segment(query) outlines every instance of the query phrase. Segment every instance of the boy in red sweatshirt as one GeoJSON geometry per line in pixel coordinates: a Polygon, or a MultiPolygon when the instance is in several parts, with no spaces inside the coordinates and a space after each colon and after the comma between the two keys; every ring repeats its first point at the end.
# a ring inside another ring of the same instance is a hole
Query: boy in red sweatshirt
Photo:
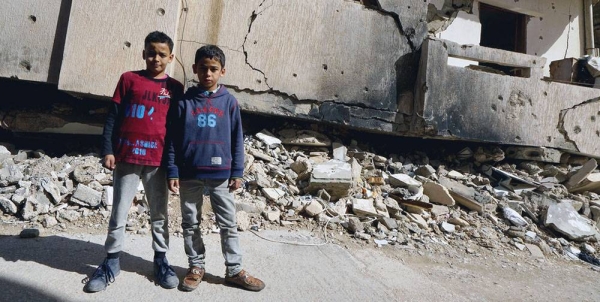
{"type": "Polygon", "coordinates": [[[126,72],[122,74],[113,95],[110,110],[104,127],[103,138],[103,166],[114,171],[113,180],[114,188],[113,203],[105,246],[107,256],[87,282],[84,288],[85,292],[97,292],[105,289],[120,273],[119,254],[122,249],[128,213],[140,181],[143,183],[150,209],[151,229],[153,241],[155,282],[165,288],[176,288],[180,281],[165,257],[169,244],[168,219],[167,207],[168,203],[168,194],[165,167],[162,167],[164,157],[167,114],[172,103],[183,94],[183,85],[166,74],[166,66],[173,61],[173,40],[163,32],[155,31],[147,35],[144,42],[144,50],[142,54],[146,64],[146,69],[126,72]]]}
{"type": "Polygon", "coordinates": [[[226,271],[225,282],[237,286],[254,291],[261,291],[266,286],[262,281],[249,275],[242,267],[242,259],[237,228],[236,211],[232,192],[240,187],[244,164],[244,150],[241,117],[237,100],[230,94],[224,86],[218,84],[219,78],[225,75],[225,55],[221,49],[213,45],[206,45],[197,50],[193,67],[194,73],[198,76],[199,84],[188,89],[184,96],[170,112],[171,127],[168,132],[170,137],[168,167],[169,189],[176,193],[180,193],[183,231],[185,251],[188,257],[189,269],[181,284],[181,290],[191,291],[197,288],[205,273],[205,248],[199,227],[204,189],[208,191],[213,210],[220,230],[222,252],[225,259],[226,271]]]}

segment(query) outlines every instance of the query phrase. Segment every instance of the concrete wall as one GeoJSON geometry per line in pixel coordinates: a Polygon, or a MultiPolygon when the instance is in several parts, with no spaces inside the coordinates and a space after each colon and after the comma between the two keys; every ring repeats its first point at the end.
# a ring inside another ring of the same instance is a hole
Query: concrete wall
{"type": "MultiPolygon", "coordinates": [[[[130,70],[145,69],[145,63],[141,54],[144,48],[144,38],[150,31],[161,30],[175,39],[179,17],[180,1],[160,0],[128,1],[114,0],[91,1],[87,0],[73,0],[70,13],[69,22],[58,88],[65,91],[81,94],[102,97],[111,97],[121,73],[130,70]]],[[[173,69],[170,65],[168,72],[173,69]]]]}
{"type": "Polygon", "coordinates": [[[600,118],[600,103],[597,99],[600,95],[600,90],[580,86],[557,83],[541,80],[536,76],[525,78],[495,74],[446,65],[448,56],[471,57],[477,60],[531,68],[533,74],[541,74],[541,66],[544,62],[538,57],[527,55],[503,56],[503,52],[493,49],[476,46],[466,48],[448,41],[436,40],[428,40],[423,46],[420,75],[416,90],[417,98],[417,110],[423,118],[413,124],[413,131],[418,132],[429,131],[432,136],[520,145],[541,146],[559,148],[595,156],[600,155],[600,148],[597,143],[600,132],[596,120],[600,118]]]}
{"type": "Polygon", "coordinates": [[[57,83],[60,64],[60,57],[62,57],[62,46],[64,42],[64,32],[67,24],[59,20],[68,19],[68,1],[54,0],[41,1],[33,0],[16,1],[12,0],[0,0],[0,37],[0,77],[13,78],[30,81],[57,83]]]}
{"type": "MultiPolygon", "coordinates": [[[[585,55],[585,39],[583,5],[583,0],[556,1],[552,0],[483,0],[479,1],[474,0],[472,12],[460,11],[445,30],[436,34],[435,37],[463,44],[479,45],[481,32],[481,26],[479,22],[479,3],[484,3],[530,16],[526,32],[527,39],[526,48],[526,53],[547,58],[547,62],[544,68],[544,75],[549,77],[549,64],[553,61],[571,57],[578,58],[585,55]]],[[[450,59],[450,64],[454,66],[465,66],[473,63],[454,59],[450,59]]]]}
{"type": "Polygon", "coordinates": [[[223,81],[238,99],[245,110],[280,115],[335,122],[384,131],[396,131],[395,115],[399,102],[412,105],[412,87],[416,72],[415,52],[426,34],[426,4],[422,1],[386,2],[382,0],[382,11],[368,9],[359,3],[348,1],[264,0],[237,1],[233,0],[214,0],[210,1],[186,1],[187,8],[180,18],[178,39],[179,57],[183,64],[175,69],[175,77],[190,84],[194,77],[191,67],[196,49],[208,43],[215,44],[225,50],[227,74],[223,81]]]}

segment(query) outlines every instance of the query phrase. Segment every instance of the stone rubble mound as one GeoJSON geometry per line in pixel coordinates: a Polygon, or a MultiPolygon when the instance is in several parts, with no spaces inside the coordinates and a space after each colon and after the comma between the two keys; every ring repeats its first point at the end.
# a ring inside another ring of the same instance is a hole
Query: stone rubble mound
{"type": "MultiPolygon", "coordinates": [[[[538,156],[543,148],[526,156],[513,147],[506,154],[502,148],[487,145],[430,158],[425,152],[415,151],[404,154],[376,154],[354,140],[345,145],[340,139],[311,130],[286,128],[278,131],[263,130],[245,137],[245,171],[242,188],[235,192],[239,230],[256,232],[273,227],[294,228],[310,225],[320,227],[324,232],[343,234],[361,242],[382,246],[389,245],[412,247],[452,246],[476,254],[475,247],[493,250],[527,250],[535,257],[563,256],[576,258],[579,250],[594,256],[600,237],[600,176],[595,158],[538,156]]],[[[59,229],[73,223],[106,228],[112,204],[112,172],[102,167],[98,154],[49,156],[41,150],[13,150],[7,142],[0,147],[0,207],[2,223],[26,223],[39,228],[59,229]]],[[[141,184],[131,208],[127,230],[143,234],[149,233],[148,208],[141,184]]],[[[217,232],[209,203],[204,203],[203,226],[204,232],[217,232]]],[[[170,230],[176,235],[181,235],[180,216],[170,220],[170,230]]],[[[170,213],[178,205],[171,196],[170,213]]]]}

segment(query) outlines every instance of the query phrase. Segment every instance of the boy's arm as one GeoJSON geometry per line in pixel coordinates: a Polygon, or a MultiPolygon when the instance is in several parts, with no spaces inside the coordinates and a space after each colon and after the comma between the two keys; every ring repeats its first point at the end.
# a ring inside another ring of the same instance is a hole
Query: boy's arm
{"type": "MultiPolygon", "coordinates": [[[[232,154],[231,173],[231,180],[240,179],[243,177],[244,161],[244,148],[243,133],[241,115],[239,106],[237,101],[234,97],[233,105],[231,109],[232,113],[231,140],[231,149],[232,154]]],[[[234,182],[238,187],[242,180],[234,182]]]]}
{"type": "Polygon", "coordinates": [[[178,181],[179,175],[178,168],[176,164],[176,159],[175,136],[182,135],[182,133],[177,133],[181,131],[181,129],[178,129],[181,114],[180,113],[179,103],[176,101],[171,104],[168,111],[167,120],[167,133],[165,139],[166,158],[167,178],[169,181],[169,189],[175,193],[175,182],[173,182],[173,188],[171,180],[177,180],[176,184],[178,190],[178,181]]]}
{"type": "Polygon", "coordinates": [[[113,102],[111,102],[108,115],[107,116],[103,130],[103,134],[102,149],[101,154],[103,157],[103,166],[111,170],[115,168],[115,159],[113,151],[113,137],[115,125],[119,112],[119,105],[113,102]]]}

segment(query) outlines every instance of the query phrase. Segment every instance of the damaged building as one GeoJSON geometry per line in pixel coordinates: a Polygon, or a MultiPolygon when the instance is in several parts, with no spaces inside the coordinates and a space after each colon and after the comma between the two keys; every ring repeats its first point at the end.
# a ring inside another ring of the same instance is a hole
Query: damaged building
{"type": "Polygon", "coordinates": [[[16,132],[57,132],[99,134],[102,128],[102,108],[80,112],[78,108],[93,100],[108,101],[122,71],[142,68],[143,37],[151,30],[161,30],[175,38],[176,61],[169,66],[168,73],[188,86],[194,85],[192,66],[195,49],[204,44],[217,44],[226,52],[228,74],[222,81],[239,100],[244,112],[343,125],[360,130],[407,136],[498,143],[508,145],[547,147],[597,157],[600,128],[596,123],[600,110],[594,76],[586,62],[598,55],[594,26],[599,20],[595,0],[554,1],[550,0],[366,0],[362,1],[252,0],[171,1],[163,0],[108,1],[60,0],[5,1],[0,51],[2,88],[19,96],[17,103],[32,101],[55,103],[51,111],[2,106],[0,110],[3,128],[16,132]],[[61,98],[73,97],[75,105],[60,105],[61,98]],[[63,94],[43,100],[53,89],[63,94]]]}

